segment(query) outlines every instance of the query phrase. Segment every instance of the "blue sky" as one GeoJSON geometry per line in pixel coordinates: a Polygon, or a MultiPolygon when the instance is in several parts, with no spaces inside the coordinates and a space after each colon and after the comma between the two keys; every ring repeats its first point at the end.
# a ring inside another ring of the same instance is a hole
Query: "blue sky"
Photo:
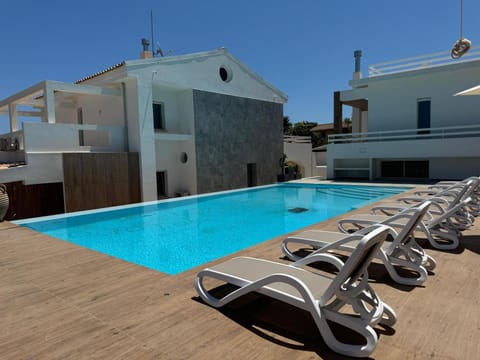
{"type": "MultiPolygon", "coordinates": [[[[6,0],[0,14],[0,100],[43,80],[74,81],[125,60],[137,59],[141,50],[140,39],[144,37],[150,38],[150,9],[154,13],[155,40],[159,42],[164,52],[171,50],[175,55],[204,51],[224,47],[269,82],[290,96],[283,112],[294,122],[303,121],[326,123],[333,120],[333,91],[347,89],[354,67],[353,51],[359,49],[363,51],[362,68],[365,77],[368,65],[386,61],[449,50],[460,34],[460,0],[404,0],[400,1],[368,0],[323,1],[319,0],[263,0],[251,1],[216,0],[136,1],[86,0],[75,2],[66,1],[6,0]]],[[[480,45],[480,35],[477,23],[480,12],[480,1],[464,0],[463,36],[470,39],[474,45],[480,45]]]]}

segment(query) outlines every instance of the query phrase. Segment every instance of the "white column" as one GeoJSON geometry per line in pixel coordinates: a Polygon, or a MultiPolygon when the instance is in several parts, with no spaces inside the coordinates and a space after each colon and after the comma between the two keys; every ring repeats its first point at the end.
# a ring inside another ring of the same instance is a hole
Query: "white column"
{"type": "Polygon", "coordinates": [[[353,107],[352,110],[352,132],[356,133],[361,132],[362,132],[362,121],[361,112],[359,108],[353,107]]]}
{"type": "Polygon", "coordinates": [[[46,122],[53,124],[56,122],[55,115],[55,103],[54,90],[52,86],[46,80],[44,88],[44,96],[45,108],[43,116],[43,121],[46,122]]]}
{"type": "Polygon", "coordinates": [[[155,141],[153,125],[152,92],[152,85],[151,78],[147,77],[141,77],[136,81],[127,81],[126,84],[127,111],[129,151],[135,152],[139,152],[139,160],[142,201],[148,201],[157,200],[156,169],[156,156],[155,141]]]}
{"type": "Polygon", "coordinates": [[[10,128],[10,132],[13,132],[19,130],[18,123],[17,113],[16,109],[16,105],[15,103],[11,103],[8,105],[9,111],[9,116],[10,128]]]}

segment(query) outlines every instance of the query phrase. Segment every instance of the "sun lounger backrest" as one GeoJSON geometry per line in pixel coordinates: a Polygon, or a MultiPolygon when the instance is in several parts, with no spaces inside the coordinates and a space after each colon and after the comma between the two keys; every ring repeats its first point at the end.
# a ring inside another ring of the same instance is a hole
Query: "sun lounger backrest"
{"type": "Polygon", "coordinates": [[[438,216],[437,216],[432,220],[428,222],[428,228],[433,228],[441,223],[450,217],[451,217],[461,210],[462,210],[472,201],[472,197],[468,197],[456,205],[449,209],[444,213],[438,216]]]}
{"type": "Polygon", "coordinates": [[[405,209],[402,213],[406,214],[411,213],[410,218],[406,225],[402,229],[392,244],[392,248],[393,248],[407,241],[409,237],[415,230],[424,217],[429,208],[431,204],[431,201],[425,201],[416,207],[405,209]]]}
{"type": "Polygon", "coordinates": [[[367,233],[360,241],[355,249],[347,260],[342,268],[337,275],[335,279],[322,297],[325,302],[335,295],[341,298],[352,296],[356,296],[348,293],[362,291],[362,289],[356,288],[355,285],[361,279],[368,281],[367,268],[372,260],[376,255],[385,239],[390,229],[388,226],[380,225],[374,225],[372,231],[367,233]]]}
{"type": "MultiPolygon", "coordinates": [[[[450,202],[450,206],[449,208],[456,206],[463,198],[470,196],[470,194],[474,191],[477,184],[478,183],[474,180],[470,180],[464,185],[453,186],[452,189],[459,189],[458,193],[456,195],[452,201],[450,202]]],[[[441,194],[438,194],[434,196],[441,196],[441,194]]],[[[446,190],[447,193],[450,190],[446,190]]]]}

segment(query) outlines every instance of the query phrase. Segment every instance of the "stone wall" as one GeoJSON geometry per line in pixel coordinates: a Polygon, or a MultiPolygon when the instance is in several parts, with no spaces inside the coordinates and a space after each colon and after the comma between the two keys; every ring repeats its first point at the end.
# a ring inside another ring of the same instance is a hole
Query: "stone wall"
{"type": "Polygon", "coordinates": [[[277,175],[280,171],[279,160],[283,153],[283,104],[262,101],[195,90],[193,94],[194,101],[195,139],[197,167],[197,193],[203,193],[247,187],[248,183],[247,163],[256,164],[256,185],[263,185],[276,182],[277,175]]]}

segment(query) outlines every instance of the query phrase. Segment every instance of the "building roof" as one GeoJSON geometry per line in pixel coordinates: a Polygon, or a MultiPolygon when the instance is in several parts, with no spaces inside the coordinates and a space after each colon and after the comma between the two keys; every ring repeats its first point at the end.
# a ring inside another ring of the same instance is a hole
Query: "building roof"
{"type": "Polygon", "coordinates": [[[245,72],[254,79],[262,84],[278,95],[279,100],[283,103],[288,102],[288,96],[277,88],[275,87],[235,57],[225,48],[221,48],[215,50],[193,53],[180,55],[129,60],[124,61],[76,81],[75,84],[77,84],[103,75],[114,70],[124,67],[127,71],[131,69],[139,68],[151,65],[161,64],[170,65],[184,63],[190,61],[198,61],[205,58],[218,56],[222,55],[225,56],[235,63],[245,72]]]}
{"type": "MultiPolygon", "coordinates": [[[[311,128],[311,132],[323,131],[332,130],[334,129],[334,124],[332,123],[327,123],[325,124],[319,124],[311,128]]],[[[343,122],[342,124],[342,128],[348,128],[349,126],[347,123],[343,122]]]]}
{"type": "Polygon", "coordinates": [[[119,68],[123,66],[125,66],[126,62],[124,61],[121,62],[116,64],[105,69],[88,76],[85,77],[74,82],[76,84],[86,81],[104,74],[111,71],[119,68]]]}

